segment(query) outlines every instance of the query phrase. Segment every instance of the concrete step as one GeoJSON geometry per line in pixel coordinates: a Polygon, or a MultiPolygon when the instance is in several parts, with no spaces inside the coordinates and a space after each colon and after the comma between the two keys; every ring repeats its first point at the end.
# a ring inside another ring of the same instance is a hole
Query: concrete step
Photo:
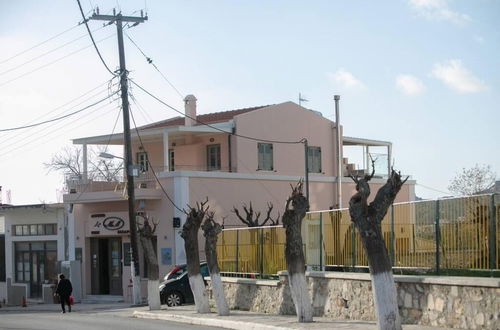
{"type": "Polygon", "coordinates": [[[124,300],[123,296],[109,295],[88,295],[83,298],[81,302],[85,304],[90,304],[109,303],[119,303],[124,302],[124,300]]]}

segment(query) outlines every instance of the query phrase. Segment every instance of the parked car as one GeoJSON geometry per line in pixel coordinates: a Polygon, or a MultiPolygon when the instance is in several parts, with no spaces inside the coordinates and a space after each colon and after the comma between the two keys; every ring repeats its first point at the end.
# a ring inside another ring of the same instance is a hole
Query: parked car
{"type": "MultiPolygon", "coordinates": [[[[164,277],[165,281],[161,283],[159,287],[160,293],[160,299],[162,304],[166,304],[169,306],[178,306],[180,305],[194,302],[194,298],[190,286],[187,271],[187,265],[180,265],[175,267],[164,277]]],[[[200,263],[200,272],[203,277],[209,276],[208,266],[206,262],[200,263]]]]}

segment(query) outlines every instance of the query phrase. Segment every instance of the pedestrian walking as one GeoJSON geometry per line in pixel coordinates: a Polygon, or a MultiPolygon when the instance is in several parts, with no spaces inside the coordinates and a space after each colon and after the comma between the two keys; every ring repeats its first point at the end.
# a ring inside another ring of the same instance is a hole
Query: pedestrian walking
{"type": "Polygon", "coordinates": [[[66,279],[64,275],[65,274],[60,274],[59,277],[59,281],[56,289],[56,293],[55,294],[59,296],[62,310],[62,313],[65,313],[65,302],[68,306],[68,311],[71,312],[70,295],[71,297],[72,291],[72,285],[70,281],[71,280],[66,279]]]}

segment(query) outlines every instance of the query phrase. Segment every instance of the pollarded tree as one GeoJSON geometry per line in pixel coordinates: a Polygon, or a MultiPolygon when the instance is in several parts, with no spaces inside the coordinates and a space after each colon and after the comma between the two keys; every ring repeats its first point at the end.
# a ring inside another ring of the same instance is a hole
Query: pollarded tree
{"type": "Polygon", "coordinates": [[[305,216],[309,206],[307,199],[302,192],[303,186],[303,182],[299,181],[295,187],[292,186],[292,195],[287,199],[285,210],[282,219],[283,225],[285,228],[286,236],[285,255],[287,266],[290,287],[292,296],[299,322],[313,322],[313,311],[310,297],[308,292],[305,274],[305,260],[303,250],[301,231],[301,227],[302,221],[305,216]]]}
{"type": "Polygon", "coordinates": [[[222,232],[222,225],[214,221],[214,212],[208,212],[205,220],[202,225],[205,238],[205,250],[211,281],[212,289],[214,293],[216,305],[217,305],[218,315],[225,316],[229,315],[229,308],[225,298],[223,286],[218,265],[216,245],[217,246],[218,233],[222,232]]]}
{"type": "Polygon", "coordinates": [[[144,216],[137,216],[143,219],[141,224],[138,220],[138,230],[139,237],[143,250],[148,261],[147,265],[148,267],[148,302],[150,310],[159,310],[161,307],[160,297],[158,288],[159,286],[159,268],[156,250],[155,250],[153,242],[155,232],[158,224],[153,222],[153,227],[150,223],[148,217],[144,216]]]}
{"type": "Polygon", "coordinates": [[[208,203],[208,198],[205,202],[197,203],[195,208],[188,205],[190,211],[183,211],[186,213],[187,217],[180,236],[184,239],[188,273],[190,286],[194,297],[196,307],[198,313],[210,313],[208,298],[205,288],[205,285],[200,270],[200,264],[198,240],[198,232],[209,208],[210,207],[205,205],[208,203]]]}
{"type": "Polygon", "coordinates": [[[271,213],[274,207],[272,203],[268,203],[268,208],[266,213],[266,217],[260,222],[261,211],[254,211],[252,203],[251,201],[248,208],[246,204],[243,205],[243,209],[245,213],[244,217],[242,216],[237,208],[233,206],[232,212],[237,216],[240,221],[249,227],[259,227],[264,226],[269,223],[272,226],[279,225],[279,213],[275,220],[271,217],[271,213]]]}
{"type": "Polygon", "coordinates": [[[393,170],[387,181],[378,191],[374,200],[368,205],[368,200],[370,193],[370,188],[368,183],[372,178],[374,174],[374,169],[372,173],[361,178],[353,176],[350,177],[355,181],[357,193],[350,198],[349,209],[352,221],[359,230],[363,246],[368,258],[374,298],[378,328],[386,330],[401,330],[401,322],[397,302],[397,294],[390,259],[384,241],[381,228],[381,222],[386,214],[390,206],[394,201],[397,194],[406,181],[401,179],[401,174],[393,170]]]}

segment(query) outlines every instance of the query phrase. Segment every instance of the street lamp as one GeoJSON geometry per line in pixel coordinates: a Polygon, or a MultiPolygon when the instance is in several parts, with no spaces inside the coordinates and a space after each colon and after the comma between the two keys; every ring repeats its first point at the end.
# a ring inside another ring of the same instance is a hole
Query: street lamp
{"type": "Polygon", "coordinates": [[[104,152],[100,152],[99,155],[100,158],[111,159],[117,158],[120,159],[124,160],[124,158],[119,156],[114,155],[104,152]]]}

